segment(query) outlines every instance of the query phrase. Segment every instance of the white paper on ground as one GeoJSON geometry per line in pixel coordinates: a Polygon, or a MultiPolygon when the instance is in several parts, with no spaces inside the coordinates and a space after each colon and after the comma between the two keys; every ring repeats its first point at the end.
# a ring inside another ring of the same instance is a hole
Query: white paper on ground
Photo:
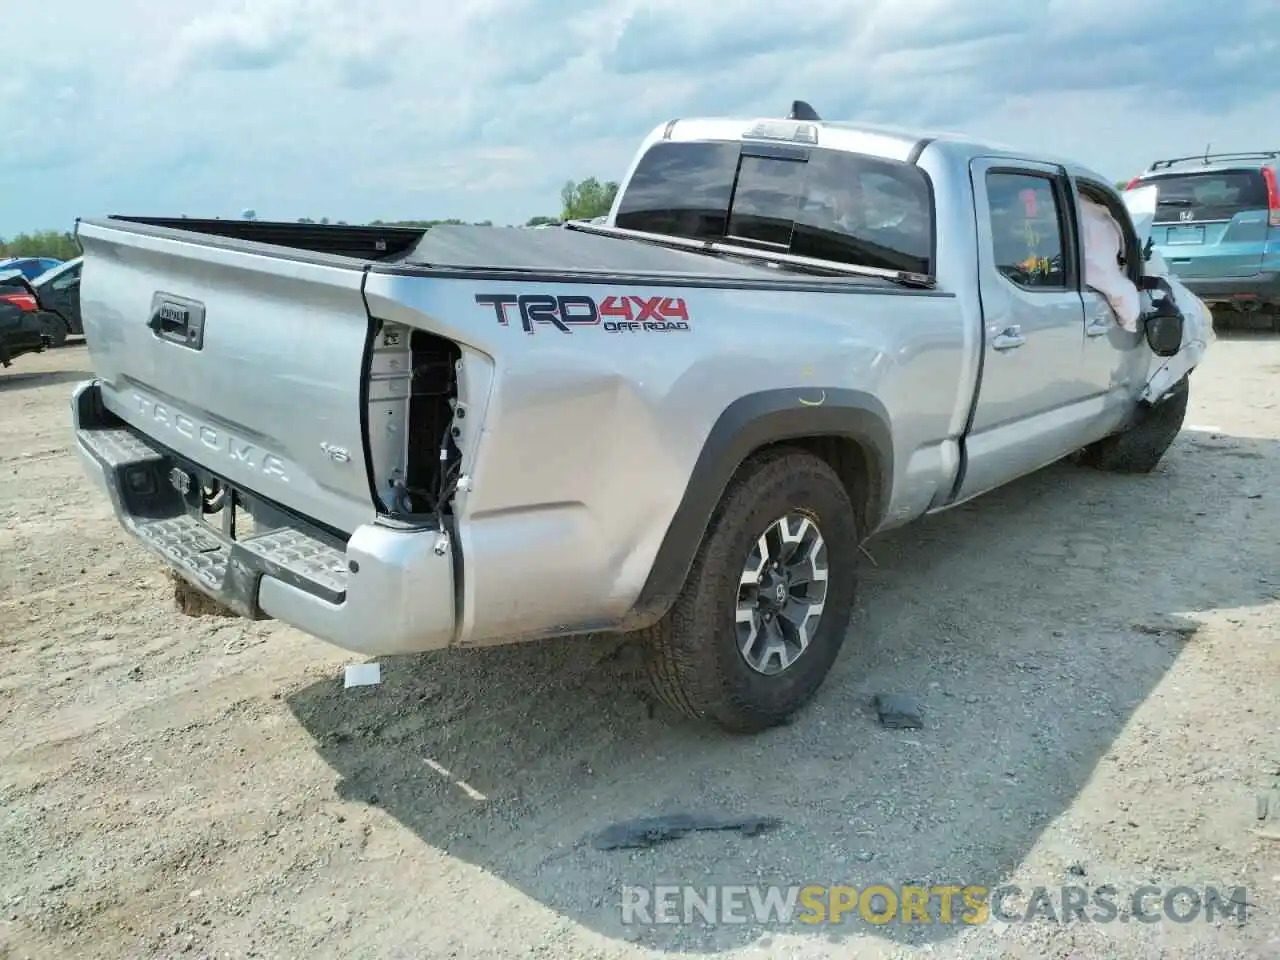
{"type": "Polygon", "coordinates": [[[368,663],[348,665],[345,669],[345,676],[344,689],[361,686],[380,684],[380,663],[368,663]]]}

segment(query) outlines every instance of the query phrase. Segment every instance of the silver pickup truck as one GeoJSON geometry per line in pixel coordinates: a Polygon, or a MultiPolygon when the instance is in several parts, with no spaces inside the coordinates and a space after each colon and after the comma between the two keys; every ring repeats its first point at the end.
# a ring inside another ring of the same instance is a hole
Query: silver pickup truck
{"type": "Polygon", "coordinates": [[[1082,197],[1108,208],[1125,233],[1121,263],[1136,285],[1144,280],[1144,240],[1107,178],[1072,163],[972,142],[800,119],[667,122],[642,143],[607,220],[540,230],[484,227],[390,228],[117,216],[80,222],[83,324],[96,377],[75,389],[72,405],[79,454],[127,530],[201,593],[247,618],[276,618],[335,645],[372,656],[607,631],[641,632],[656,693],[678,711],[745,733],[786,721],[821,685],[848,632],[860,544],[873,534],[956,505],[1067,456],[1101,469],[1151,471],[1181,427],[1188,397],[1185,377],[1154,403],[1139,398],[1160,336],[1149,323],[1130,333],[1083,279],[1082,197]]]}

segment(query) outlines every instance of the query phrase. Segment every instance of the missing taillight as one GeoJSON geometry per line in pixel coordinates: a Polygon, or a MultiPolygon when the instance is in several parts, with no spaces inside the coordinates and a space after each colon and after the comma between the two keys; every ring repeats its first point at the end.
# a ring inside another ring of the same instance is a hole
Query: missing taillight
{"type": "Polygon", "coordinates": [[[371,483],[380,512],[405,519],[432,518],[438,522],[451,511],[452,491],[461,472],[461,423],[465,411],[458,405],[458,382],[461,353],[456,344],[434,334],[404,325],[378,321],[373,333],[367,371],[367,445],[371,483]]]}
{"type": "Polygon", "coordinates": [[[455,343],[425,331],[415,329],[410,336],[410,354],[411,368],[404,492],[408,500],[400,505],[410,513],[448,513],[450,492],[460,473],[461,452],[457,444],[461,428],[456,425],[457,379],[460,352],[455,343]]]}

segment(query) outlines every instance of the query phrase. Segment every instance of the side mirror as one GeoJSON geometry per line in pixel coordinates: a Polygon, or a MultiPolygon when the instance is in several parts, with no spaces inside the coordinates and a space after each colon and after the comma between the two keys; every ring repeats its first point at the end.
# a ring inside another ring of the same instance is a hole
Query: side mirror
{"type": "Polygon", "coordinates": [[[1182,347],[1184,318],[1175,301],[1172,289],[1166,280],[1160,277],[1145,277],[1143,287],[1147,292],[1158,292],[1163,295],[1153,302],[1153,308],[1144,318],[1144,332],[1148,345],[1156,356],[1167,358],[1176,355],[1182,347]]]}

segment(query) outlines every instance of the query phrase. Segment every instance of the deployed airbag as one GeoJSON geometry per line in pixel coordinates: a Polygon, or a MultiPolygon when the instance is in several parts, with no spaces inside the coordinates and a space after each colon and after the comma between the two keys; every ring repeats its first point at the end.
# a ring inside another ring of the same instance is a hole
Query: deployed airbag
{"type": "Polygon", "coordinates": [[[1141,295],[1137,287],[1126,274],[1119,261],[1126,247],[1122,230],[1106,207],[1082,197],[1080,201],[1082,210],[1085,260],[1085,284],[1105,297],[1111,306],[1121,327],[1127,331],[1136,333],[1142,309],[1141,295]]]}
{"type": "MultiPolygon", "coordinates": [[[[1124,234],[1120,226],[1106,207],[1081,197],[1082,228],[1085,248],[1085,283],[1104,297],[1111,306],[1121,328],[1137,334],[1144,313],[1152,309],[1151,294],[1139,290],[1124,271],[1119,259],[1125,248],[1124,234]]],[[[1211,313],[1205,304],[1181,283],[1158,253],[1152,252],[1143,269],[1144,275],[1163,277],[1172,289],[1174,303],[1183,316],[1182,346],[1174,356],[1162,357],[1152,354],[1140,399],[1154,404],[1202,361],[1207,349],[1215,340],[1211,313]]],[[[1141,243],[1148,238],[1155,208],[1156,191],[1154,187],[1125,193],[1125,203],[1141,243]]]]}

